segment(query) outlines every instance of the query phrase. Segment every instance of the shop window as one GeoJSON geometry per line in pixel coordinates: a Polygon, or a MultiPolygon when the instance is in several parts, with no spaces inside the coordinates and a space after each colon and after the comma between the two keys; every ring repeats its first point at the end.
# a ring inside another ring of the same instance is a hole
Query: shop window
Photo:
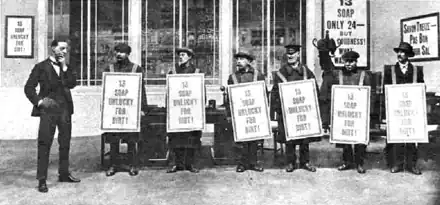
{"type": "Polygon", "coordinates": [[[253,67],[263,72],[267,79],[271,79],[271,73],[277,70],[283,65],[284,61],[285,50],[284,46],[290,43],[301,44],[302,40],[301,19],[301,0],[233,0],[233,20],[232,24],[234,29],[234,37],[235,41],[233,47],[234,52],[244,50],[249,52],[254,55],[255,60],[252,64],[253,67]]]}
{"type": "Polygon", "coordinates": [[[71,67],[76,69],[78,76],[78,85],[102,85],[102,73],[107,66],[114,61],[114,45],[120,42],[127,42],[128,38],[128,6],[129,0],[83,0],[79,1],[73,0],[48,0],[48,44],[55,38],[68,39],[70,47],[67,59],[71,67]]]}
{"type": "Polygon", "coordinates": [[[178,61],[178,57],[174,52],[177,47],[184,46],[188,47],[194,50],[195,54],[192,61],[205,75],[206,84],[219,84],[219,70],[218,53],[219,49],[218,38],[219,0],[164,0],[160,1],[142,1],[142,34],[142,63],[147,69],[147,84],[164,85],[167,72],[172,69],[178,61]]]}

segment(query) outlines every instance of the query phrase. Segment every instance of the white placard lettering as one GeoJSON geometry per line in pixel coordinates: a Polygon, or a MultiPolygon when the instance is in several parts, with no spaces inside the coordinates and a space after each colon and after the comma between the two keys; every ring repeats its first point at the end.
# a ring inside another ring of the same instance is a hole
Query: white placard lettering
{"type": "Polygon", "coordinates": [[[368,47],[368,22],[369,16],[368,18],[367,0],[324,0],[324,6],[323,11],[324,18],[323,27],[323,31],[329,31],[329,37],[335,39],[336,45],[342,45],[335,51],[335,56],[332,60],[336,67],[343,67],[344,65],[341,56],[348,51],[357,51],[360,55],[357,65],[361,67],[367,67],[368,47]]]}
{"type": "Polygon", "coordinates": [[[265,81],[258,81],[256,82],[245,83],[230,85],[228,87],[228,91],[230,103],[232,121],[234,133],[235,142],[252,141],[272,138],[267,98],[265,81]]]}
{"type": "Polygon", "coordinates": [[[366,86],[332,85],[331,124],[331,132],[330,141],[331,143],[350,144],[369,144],[370,102],[370,86],[366,86]]]}
{"type": "Polygon", "coordinates": [[[432,60],[440,58],[439,51],[439,32],[440,32],[438,23],[439,21],[439,12],[436,13],[403,19],[401,21],[401,33],[402,41],[410,43],[413,47],[415,55],[411,60],[432,60]]]}
{"type": "Polygon", "coordinates": [[[34,16],[6,16],[6,52],[5,56],[8,58],[33,58],[33,34],[34,16]]]}
{"type": "Polygon", "coordinates": [[[109,132],[140,132],[141,91],[142,81],[142,73],[117,73],[103,72],[103,89],[101,107],[101,130],[109,132]]]}
{"type": "Polygon", "coordinates": [[[414,84],[385,85],[386,104],[387,134],[387,143],[413,143],[415,142],[424,143],[429,143],[427,125],[426,102],[425,87],[424,83],[418,83],[414,84]]]}
{"type": "Polygon", "coordinates": [[[279,89],[286,136],[286,141],[312,137],[322,136],[322,125],[317,96],[316,84],[314,79],[309,80],[296,81],[281,83],[279,85],[279,89]]]}
{"type": "Polygon", "coordinates": [[[167,75],[167,132],[181,132],[203,130],[205,126],[205,97],[204,78],[204,74],[200,73],[196,74],[171,74],[167,75]]]}

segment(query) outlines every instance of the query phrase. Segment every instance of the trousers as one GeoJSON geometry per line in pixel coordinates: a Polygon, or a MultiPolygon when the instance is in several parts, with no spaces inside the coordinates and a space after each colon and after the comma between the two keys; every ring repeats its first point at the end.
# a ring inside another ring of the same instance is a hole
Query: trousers
{"type": "Polygon", "coordinates": [[[37,175],[37,180],[46,180],[47,176],[49,161],[50,150],[52,145],[56,128],[58,127],[59,158],[59,167],[58,171],[59,175],[69,175],[69,156],[71,136],[71,115],[66,108],[62,112],[58,113],[49,113],[41,112],[40,119],[39,129],[38,134],[37,175]]]}
{"type": "Polygon", "coordinates": [[[362,144],[355,144],[354,147],[354,153],[353,150],[353,146],[348,144],[344,144],[346,145],[342,145],[343,151],[343,156],[342,156],[344,163],[354,163],[358,165],[363,165],[364,163],[366,151],[366,145],[362,144]]]}
{"type": "MultiPolygon", "coordinates": [[[[296,144],[290,143],[286,143],[286,163],[291,163],[295,164],[296,162],[297,157],[296,154],[296,144]]],[[[299,144],[299,160],[301,165],[303,165],[307,163],[309,163],[309,143],[299,144]]]]}

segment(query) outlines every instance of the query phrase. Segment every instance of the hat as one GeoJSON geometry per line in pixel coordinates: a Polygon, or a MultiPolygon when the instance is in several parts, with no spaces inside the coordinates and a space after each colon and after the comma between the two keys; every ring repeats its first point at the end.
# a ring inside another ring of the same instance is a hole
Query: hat
{"type": "Polygon", "coordinates": [[[287,54],[292,54],[299,51],[301,46],[299,45],[293,44],[289,44],[283,47],[287,48],[286,49],[287,54]]]}
{"type": "Polygon", "coordinates": [[[117,44],[114,48],[115,51],[118,51],[124,53],[130,54],[131,52],[131,47],[124,43],[119,43],[121,44],[117,44]]]}
{"type": "Polygon", "coordinates": [[[345,60],[357,60],[360,56],[357,52],[353,51],[349,51],[347,52],[342,55],[342,59],[345,60]]]}
{"type": "Polygon", "coordinates": [[[194,53],[192,49],[185,47],[180,47],[182,48],[177,48],[176,51],[177,55],[178,54],[182,52],[185,52],[186,53],[190,56],[194,56],[194,53]]]}
{"type": "Polygon", "coordinates": [[[254,60],[254,57],[250,54],[246,52],[242,51],[239,52],[234,55],[234,58],[243,57],[247,59],[251,62],[254,60]]]}
{"type": "Polygon", "coordinates": [[[408,56],[409,57],[414,57],[415,55],[414,50],[413,52],[413,48],[409,43],[405,42],[400,42],[399,46],[398,47],[393,49],[397,54],[398,51],[402,51],[405,52],[408,56]]]}

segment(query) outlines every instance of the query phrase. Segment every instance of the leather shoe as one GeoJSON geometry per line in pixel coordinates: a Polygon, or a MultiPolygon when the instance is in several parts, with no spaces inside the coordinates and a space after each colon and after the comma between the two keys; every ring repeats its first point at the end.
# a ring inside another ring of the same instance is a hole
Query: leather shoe
{"type": "Polygon", "coordinates": [[[81,182],[79,181],[81,180],[74,177],[70,174],[64,176],[60,175],[59,178],[59,182],[77,183],[81,182]]]}
{"type": "Polygon", "coordinates": [[[167,173],[174,173],[178,171],[182,171],[184,169],[182,167],[175,165],[173,167],[167,170],[167,173]]]}
{"type": "Polygon", "coordinates": [[[391,173],[397,173],[403,170],[402,169],[400,166],[393,166],[390,170],[391,173]]]}
{"type": "Polygon", "coordinates": [[[130,176],[134,176],[138,175],[139,172],[138,169],[137,170],[134,166],[130,166],[129,173],[130,176]]]}
{"type": "Polygon", "coordinates": [[[45,180],[40,180],[38,186],[38,191],[44,193],[48,192],[48,188],[45,180]]]}
{"type": "Polygon", "coordinates": [[[192,165],[187,165],[186,167],[186,171],[187,170],[193,173],[197,173],[200,171],[192,165]]]}
{"type": "Polygon", "coordinates": [[[116,170],[115,167],[112,166],[110,167],[109,168],[106,172],[106,175],[107,177],[112,176],[116,174],[116,170]]]}
{"type": "Polygon", "coordinates": [[[339,172],[340,171],[349,170],[351,168],[350,165],[349,165],[345,163],[343,164],[337,168],[339,172]]]}
{"type": "Polygon", "coordinates": [[[416,175],[421,175],[422,174],[420,170],[419,168],[418,170],[418,168],[414,166],[415,167],[411,167],[409,170],[409,172],[410,172],[416,175]]]}
{"type": "Polygon", "coordinates": [[[357,172],[361,174],[367,173],[366,172],[366,171],[363,167],[362,165],[358,165],[357,168],[357,172]]]}
{"type": "Polygon", "coordinates": [[[251,165],[250,167],[250,171],[251,170],[259,172],[263,172],[264,170],[265,169],[261,166],[257,165],[251,165]]]}
{"type": "Polygon", "coordinates": [[[236,169],[237,170],[235,171],[240,173],[245,171],[247,169],[242,165],[238,165],[236,169]]]}
{"type": "Polygon", "coordinates": [[[305,163],[305,164],[301,166],[301,168],[311,172],[316,172],[316,167],[313,166],[308,163],[305,163]]]}
{"type": "Polygon", "coordinates": [[[293,164],[294,163],[289,163],[286,168],[286,172],[293,172],[295,168],[293,164]]]}

